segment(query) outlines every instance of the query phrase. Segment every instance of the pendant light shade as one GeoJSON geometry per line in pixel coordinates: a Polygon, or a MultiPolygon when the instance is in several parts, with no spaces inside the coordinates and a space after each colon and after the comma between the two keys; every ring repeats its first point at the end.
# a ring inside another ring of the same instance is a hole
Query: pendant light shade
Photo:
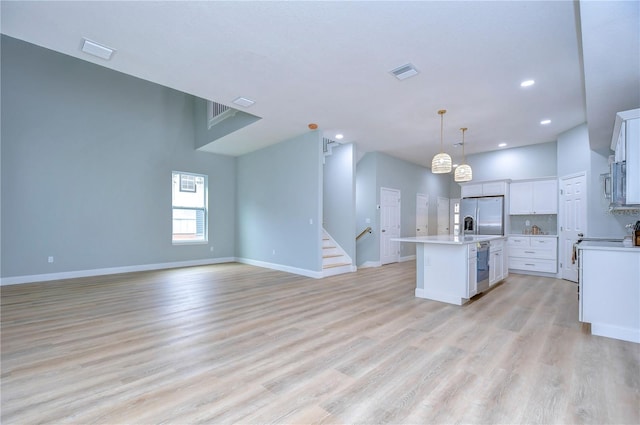
{"type": "Polygon", "coordinates": [[[432,173],[438,174],[451,172],[452,166],[452,162],[451,157],[447,154],[443,152],[443,116],[448,111],[444,110],[439,110],[438,113],[441,117],[441,148],[440,153],[434,156],[432,162],[432,173]]]}
{"type": "Polygon", "coordinates": [[[465,147],[464,134],[467,128],[461,128],[462,134],[462,141],[463,157],[462,164],[457,167],[454,174],[454,180],[457,182],[464,182],[472,180],[472,170],[470,166],[465,163],[465,156],[464,149],[465,147]]]}

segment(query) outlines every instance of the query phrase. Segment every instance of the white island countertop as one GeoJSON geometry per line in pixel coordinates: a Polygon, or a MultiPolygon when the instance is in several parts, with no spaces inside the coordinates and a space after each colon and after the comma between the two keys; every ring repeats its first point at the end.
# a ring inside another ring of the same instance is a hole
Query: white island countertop
{"type": "Polygon", "coordinates": [[[434,235],[432,236],[410,237],[393,238],[392,241],[428,244],[462,245],[499,239],[504,239],[504,236],[496,235],[467,235],[463,236],[445,235],[434,235]]]}

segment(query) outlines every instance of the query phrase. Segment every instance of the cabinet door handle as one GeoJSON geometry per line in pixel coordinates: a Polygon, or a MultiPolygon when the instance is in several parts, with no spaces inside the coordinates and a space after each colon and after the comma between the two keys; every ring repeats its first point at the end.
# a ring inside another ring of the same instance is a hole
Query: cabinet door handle
{"type": "Polygon", "coordinates": [[[525,263],[525,265],[530,266],[535,266],[535,264],[527,263],[525,263]]]}
{"type": "Polygon", "coordinates": [[[535,254],[535,251],[524,251],[524,253],[533,254],[535,254]]]}

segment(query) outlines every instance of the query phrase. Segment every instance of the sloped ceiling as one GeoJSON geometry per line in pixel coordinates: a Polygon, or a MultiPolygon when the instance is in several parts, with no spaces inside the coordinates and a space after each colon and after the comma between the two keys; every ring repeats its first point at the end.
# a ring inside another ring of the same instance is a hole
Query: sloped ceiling
{"type": "Polygon", "coordinates": [[[460,127],[468,127],[466,150],[469,154],[495,150],[502,141],[512,147],[555,141],[559,134],[588,120],[592,147],[599,149],[609,146],[615,111],[638,107],[639,45],[638,2],[588,2],[579,4],[571,1],[462,2],[252,2],[248,1],[214,2],[1,2],[1,32],[7,35],[228,106],[239,95],[257,102],[245,111],[263,119],[201,148],[220,154],[240,155],[309,131],[307,125],[315,122],[328,138],[342,132],[345,142],[355,142],[358,152],[379,151],[428,167],[432,156],[440,150],[440,109],[446,109],[444,138],[445,150],[459,160],[460,127]],[[110,62],[90,56],[79,50],[84,37],[117,49],[110,62]],[[397,81],[388,71],[410,62],[421,72],[405,81],[397,81]],[[519,85],[524,79],[535,79],[536,85],[523,89],[519,85]],[[618,60],[624,72],[611,72],[618,60]],[[544,118],[552,121],[547,127],[539,124],[544,118]],[[623,53],[613,54],[620,45],[623,53]]]}

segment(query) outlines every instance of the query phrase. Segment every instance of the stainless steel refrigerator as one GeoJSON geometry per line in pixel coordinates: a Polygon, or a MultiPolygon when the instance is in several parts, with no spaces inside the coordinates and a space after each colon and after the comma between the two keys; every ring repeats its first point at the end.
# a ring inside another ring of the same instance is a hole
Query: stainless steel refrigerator
{"type": "Polygon", "coordinates": [[[463,198],[461,201],[461,205],[460,209],[463,226],[463,231],[465,235],[504,235],[504,196],[495,196],[493,197],[463,198]]]}

